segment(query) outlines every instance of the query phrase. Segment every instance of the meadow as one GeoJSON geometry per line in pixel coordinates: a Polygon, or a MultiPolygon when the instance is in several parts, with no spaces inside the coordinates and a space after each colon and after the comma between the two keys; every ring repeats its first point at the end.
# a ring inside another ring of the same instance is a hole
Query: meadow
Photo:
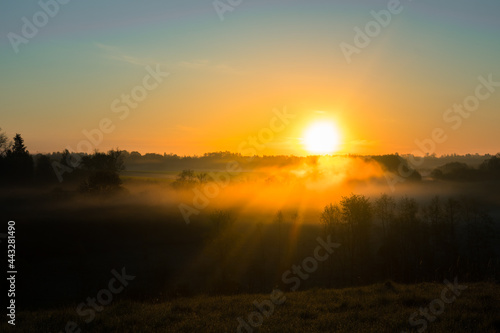
{"type": "MultiPolygon", "coordinates": [[[[165,301],[138,302],[123,300],[118,300],[97,314],[94,320],[88,323],[75,312],[76,305],[33,311],[20,311],[15,332],[64,332],[68,322],[73,322],[75,327],[83,332],[302,332],[436,332],[475,332],[492,333],[500,331],[500,288],[497,284],[485,283],[470,283],[453,302],[438,310],[439,315],[433,315],[428,308],[433,301],[440,298],[445,284],[441,283],[425,283],[410,285],[388,282],[362,287],[338,289],[314,289],[284,294],[286,300],[273,308],[264,308],[265,315],[255,316],[256,323],[261,319],[262,325],[256,328],[248,324],[251,314],[259,311],[253,303],[261,303],[270,298],[268,294],[247,294],[228,296],[212,296],[202,295],[188,298],[180,297],[165,301]],[[419,309],[428,310],[426,315],[419,314],[419,309]],[[242,325],[238,318],[245,321],[249,326],[242,325]]],[[[5,332],[9,331],[6,323],[1,323],[0,329],[5,332]]]]}

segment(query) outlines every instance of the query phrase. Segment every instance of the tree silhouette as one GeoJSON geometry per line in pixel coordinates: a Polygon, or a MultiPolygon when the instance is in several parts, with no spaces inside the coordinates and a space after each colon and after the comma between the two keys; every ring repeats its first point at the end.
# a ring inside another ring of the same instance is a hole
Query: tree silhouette
{"type": "Polygon", "coordinates": [[[395,215],[396,203],[393,198],[386,194],[382,194],[379,198],[375,200],[374,210],[374,214],[378,219],[381,222],[383,233],[384,238],[387,238],[389,229],[394,220],[395,215]]]}
{"type": "Polygon", "coordinates": [[[5,154],[6,151],[9,147],[8,138],[4,132],[1,132],[1,127],[0,129],[0,156],[6,155],[5,154]]]}
{"type": "Polygon", "coordinates": [[[496,155],[485,161],[480,165],[479,169],[493,177],[500,178],[500,153],[496,155]]]}
{"type": "Polygon", "coordinates": [[[370,253],[370,231],[372,219],[372,208],[368,198],[362,195],[351,194],[349,197],[342,197],[340,204],[344,221],[347,226],[347,232],[348,234],[346,247],[347,247],[350,253],[350,262],[351,282],[352,284],[357,268],[361,267],[361,261],[367,261],[370,253]]]}
{"type": "MultiPolygon", "coordinates": [[[[326,237],[330,236],[333,242],[343,244],[347,244],[347,239],[348,235],[341,208],[338,204],[329,204],[324,209],[320,216],[320,221],[323,226],[326,237]]],[[[347,246],[342,246],[337,249],[338,261],[329,261],[328,268],[331,276],[337,272],[341,274],[341,279],[345,281],[348,269],[347,264],[349,261],[347,249],[347,246]]]]}
{"type": "Polygon", "coordinates": [[[342,197],[339,205],[333,204],[326,206],[320,217],[320,219],[325,229],[332,237],[334,241],[342,244],[338,252],[342,263],[349,267],[349,271],[350,283],[352,284],[355,276],[360,277],[365,269],[361,269],[362,266],[366,267],[363,263],[368,263],[370,255],[370,236],[373,210],[368,198],[362,195],[351,194],[350,196],[342,197]]]}
{"type": "Polygon", "coordinates": [[[35,160],[35,173],[34,171],[35,181],[42,183],[49,183],[56,180],[56,176],[52,166],[50,157],[46,155],[38,154],[35,160]]]}
{"type": "Polygon", "coordinates": [[[200,173],[196,174],[193,170],[189,169],[185,169],[177,175],[176,179],[173,183],[172,185],[177,188],[190,187],[208,182],[208,174],[203,172],[204,173],[200,173]]]}
{"type": "Polygon", "coordinates": [[[24,140],[19,133],[15,135],[14,141],[12,146],[6,150],[5,155],[5,160],[7,172],[8,181],[15,184],[25,184],[32,180],[34,168],[34,164],[33,159],[29,153],[29,152],[24,144],[24,140]]]}
{"type": "Polygon", "coordinates": [[[211,224],[210,241],[210,246],[215,252],[217,260],[217,265],[220,271],[220,284],[216,289],[223,290],[228,287],[229,277],[228,260],[230,253],[229,249],[234,240],[230,231],[231,228],[235,220],[234,216],[230,211],[224,210],[215,210],[209,214],[209,220],[211,224]]]}
{"type": "Polygon", "coordinates": [[[199,183],[202,184],[207,182],[208,180],[208,174],[204,172],[202,173],[200,173],[196,175],[196,177],[199,183]]]}
{"type": "Polygon", "coordinates": [[[324,209],[320,216],[320,220],[324,228],[327,235],[332,235],[336,234],[337,226],[343,223],[343,219],[342,212],[338,204],[328,204],[324,209]]]}
{"type": "Polygon", "coordinates": [[[0,180],[2,180],[2,184],[6,178],[8,171],[5,155],[8,148],[8,140],[6,135],[3,131],[2,133],[0,128],[0,180]]]}
{"type": "Polygon", "coordinates": [[[376,199],[373,208],[375,217],[382,227],[382,241],[378,253],[382,258],[382,265],[385,269],[386,275],[388,274],[392,276],[394,272],[394,261],[392,258],[392,253],[393,249],[391,245],[394,243],[392,236],[394,236],[392,231],[395,224],[396,212],[396,202],[394,198],[386,194],[382,194],[379,198],[376,199]]]}
{"type": "Polygon", "coordinates": [[[110,150],[107,154],[95,151],[93,155],[85,156],[82,159],[83,168],[87,175],[84,181],[81,183],[80,188],[81,192],[88,193],[115,193],[122,190],[121,184],[122,184],[119,174],[124,168],[124,163],[119,150],[110,150]]]}
{"type": "Polygon", "coordinates": [[[407,160],[397,154],[393,155],[389,155],[375,156],[371,157],[377,162],[383,166],[386,170],[395,174],[403,174],[408,175],[403,178],[412,181],[419,181],[422,179],[421,175],[418,171],[411,167],[407,160]]]}
{"type": "Polygon", "coordinates": [[[419,206],[415,199],[404,196],[399,201],[397,206],[396,229],[396,233],[400,235],[396,241],[398,246],[395,249],[397,254],[398,262],[400,269],[400,277],[406,281],[412,276],[414,276],[413,271],[418,265],[418,250],[422,244],[421,239],[421,222],[418,215],[419,211],[419,206]]]}

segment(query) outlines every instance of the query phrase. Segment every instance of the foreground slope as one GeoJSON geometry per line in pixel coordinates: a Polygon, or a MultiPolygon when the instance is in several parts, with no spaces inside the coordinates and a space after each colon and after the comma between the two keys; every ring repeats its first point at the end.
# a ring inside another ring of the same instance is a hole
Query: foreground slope
{"type": "MultiPolygon", "coordinates": [[[[423,332],[500,332],[500,285],[490,283],[481,283],[459,284],[463,290],[456,289],[457,297],[450,290],[443,292],[448,286],[443,283],[428,283],[413,285],[401,285],[388,282],[371,286],[336,290],[327,290],[317,289],[285,294],[286,299],[283,304],[273,305],[274,309],[265,306],[261,309],[269,315],[257,315],[258,308],[253,303],[262,304],[271,299],[271,294],[240,295],[228,296],[198,296],[190,298],[181,298],[154,303],[138,303],[118,299],[96,314],[95,319],[86,324],[85,320],[90,316],[79,316],[76,312],[76,306],[58,309],[18,313],[15,332],[64,332],[68,321],[74,321],[76,326],[67,332],[112,332],[238,332],[239,318],[245,322],[263,320],[262,325],[257,328],[240,326],[240,332],[423,332]],[[435,301],[440,299],[453,300],[449,303],[435,301]],[[413,313],[413,326],[408,322],[413,313]],[[420,308],[426,315],[419,314],[420,308]]],[[[0,331],[4,332],[15,331],[3,322],[0,326],[0,331]]]]}

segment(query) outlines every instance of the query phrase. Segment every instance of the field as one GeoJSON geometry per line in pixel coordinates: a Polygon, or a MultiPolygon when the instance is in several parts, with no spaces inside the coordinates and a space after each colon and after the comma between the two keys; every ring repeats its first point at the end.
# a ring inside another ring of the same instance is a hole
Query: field
{"type": "MultiPolygon", "coordinates": [[[[73,321],[82,332],[250,332],[420,332],[500,332],[500,288],[497,284],[481,283],[466,284],[467,289],[461,291],[455,300],[441,309],[438,302],[446,285],[441,283],[427,283],[412,285],[404,285],[387,282],[364,287],[341,289],[315,289],[285,294],[278,299],[285,302],[270,307],[262,306],[263,312],[269,316],[256,315],[257,308],[253,303],[263,304],[271,299],[271,294],[251,294],[231,296],[198,296],[190,298],[178,298],[164,302],[137,302],[116,300],[101,312],[96,313],[95,319],[88,323],[84,322],[88,317],[78,316],[75,310],[77,305],[33,312],[20,311],[15,332],[63,332],[69,321],[73,321]],[[421,315],[414,317],[414,327],[409,322],[410,316],[415,312],[431,307],[428,313],[430,321],[421,315]],[[247,322],[263,320],[261,326],[244,328],[239,326],[238,317],[247,322]],[[432,315],[432,309],[440,314],[432,315]]],[[[7,333],[7,324],[2,323],[0,330],[7,333]]],[[[453,296],[450,290],[445,296],[452,300],[453,296]]]]}
{"type": "Polygon", "coordinates": [[[476,182],[461,182],[429,177],[398,185],[398,192],[390,193],[384,181],[384,168],[371,159],[342,157],[312,165],[278,159],[279,167],[271,164],[227,178],[227,184],[221,181],[227,173],[209,165],[196,171],[132,167],[121,175],[119,187],[98,191],[82,190],[81,184],[87,184],[85,174],[74,172],[65,183],[22,186],[0,193],[4,215],[15,217],[17,278],[15,285],[16,308],[15,329],[3,322],[0,331],[33,332],[431,332],[498,332],[500,323],[500,275],[497,176],[486,183],[477,169],[470,169],[476,182]],[[197,209],[187,220],[181,209],[183,203],[197,209]],[[445,279],[458,286],[450,291],[445,279]],[[368,176],[358,172],[369,170],[368,176]]]}

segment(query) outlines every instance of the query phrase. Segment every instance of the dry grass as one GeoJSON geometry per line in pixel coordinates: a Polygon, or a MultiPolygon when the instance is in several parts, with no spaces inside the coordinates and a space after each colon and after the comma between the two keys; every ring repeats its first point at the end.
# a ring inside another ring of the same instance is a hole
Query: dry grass
{"type": "MultiPolygon", "coordinates": [[[[415,285],[401,285],[389,282],[365,287],[330,290],[318,289],[286,294],[286,301],[281,305],[276,305],[272,314],[264,318],[263,323],[260,327],[253,329],[253,332],[397,332],[417,332],[423,325],[411,326],[408,321],[411,314],[418,310],[429,306],[430,302],[441,296],[441,292],[445,285],[438,283],[427,283],[415,285]]],[[[261,302],[269,299],[270,294],[258,294],[213,297],[201,296],[190,298],[181,298],[158,304],[130,302],[117,300],[100,312],[92,322],[86,323],[75,311],[75,307],[19,313],[15,330],[4,322],[0,326],[1,332],[65,332],[66,323],[71,320],[77,323],[82,332],[237,332],[238,323],[237,318],[241,317],[247,321],[249,314],[256,311],[253,301],[261,302]]],[[[429,322],[426,332],[500,332],[500,286],[489,283],[471,283],[452,304],[446,305],[443,313],[433,322],[429,322]]]]}

